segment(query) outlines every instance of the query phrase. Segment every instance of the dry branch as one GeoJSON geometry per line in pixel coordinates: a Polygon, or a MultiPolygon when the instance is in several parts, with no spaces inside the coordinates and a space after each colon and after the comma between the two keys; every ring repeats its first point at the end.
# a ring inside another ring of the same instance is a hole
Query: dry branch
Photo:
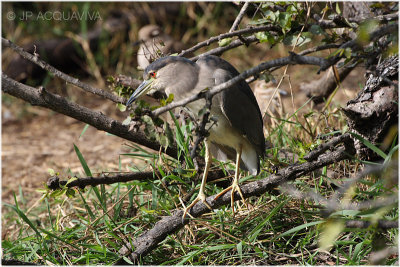
{"type": "MultiPolygon", "coordinates": [[[[316,161],[299,164],[295,164],[283,169],[279,170],[277,174],[273,174],[266,178],[240,186],[242,192],[244,197],[248,198],[252,196],[258,196],[268,191],[272,191],[274,188],[282,183],[295,179],[324,166],[350,158],[354,151],[353,147],[345,145],[338,148],[334,151],[321,155],[316,161]]],[[[126,244],[118,251],[122,255],[127,255],[132,262],[136,262],[141,257],[147,254],[169,235],[181,229],[184,225],[188,223],[188,219],[182,220],[183,210],[176,210],[173,215],[164,217],[154,225],[154,227],[140,236],[133,240],[134,251],[131,251],[131,244],[126,244]]],[[[230,190],[219,198],[215,200],[215,196],[209,196],[206,200],[210,206],[214,209],[226,204],[230,204],[231,198],[230,190]]],[[[189,212],[194,217],[198,217],[209,211],[208,207],[199,201],[189,212]]],[[[235,192],[235,199],[240,199],[239,193],[235,192]]]]}
{"type": "MultiPolygon", "coordinates": [[[[345,222],[346,227],[349,228],[367,228],[372,225],[370,221],[353,220],[349,220],[345,222]]],[[[394,221],[378,220],[377,227],[383,230],[387,230],[393,228],[398,228],[398,221],[394,221]]]]}
{"type": "Polygon", "coordinates": [[[310,152],[306,155],[303,158],[308,161],[316,160],[317,158],[329,149],[331,149],[335,146],[341,143],[352,141],[351,140],[350,134],[346,133],[346,134],[341,135],[333,138],[329,141],[318,146],[317,148],[310,152]]]}
{"type": "Polygon", "coordinates": [[[87,84],[80,81],[76,78],[74,78],[62,72],[40,59],[39,59],[37,55],[33,55],[27,52],[22,48],[15,44],[9,40],[2,38],[2,43],[3,47],[9,47],[20,55],[24,58],[34,63],[58,77],[64,80],[69,83],[74,85],[90,93],[101,96],[110,100],[117,103],[126,103],[127,100],[111,93],[91,86],[87,84]]]}
{"type": "Polygon", "coordinates": [[[245,14],[245,13],[249,6],[249,2],[245,2],[242,7],[232,26],[230,30],[228,31],[231,32],[232,32],[236,30],[245,14]]]}
{"type": "Polygon", "coordinates": [[[336,78],[334,67],[330,68],[324,75],[324,76],[317,80],[313,80],[308,83],[302,83],[300,86],[300,90],[304,92],[308,97],[313,99],[311,100],[316,104],[322,103],[329,98],[329,97],[334,91],[338,84],[344,80],[356,66],[355,64],[351,67],[345,67],[337,69],[338,75],[336,78]],[[337,81],[337,77],[339,80],[337,81]]]}
{"type": "Polygon", "coordinates": [[[152,112],[152,115],[156,117],[163,113],[180,106],[183,106],[189,103],[208,96],[208,94],[212,96],[232,86],[238,82],[247,78],[251,76],[274,67],[279,67],[287,65],[293,65],[297,64],[306,65],[316,65],[320,67],[320,70],[325,70],[332,65],[336,63],[337,59],[332,57],[331,59],[327,59],[311,56],[301,56],[290,51],[290,55],[286,57],[275,59],[270,61],[264,62],[257,66],[247,70],[231,79],[226,82],[220,84],[213,87],[208,91],[203,91],[195,95],[186,98],[179,101],[175,101],[163,107],[159,108],[152,112]]]}
{"type": "Polygon", "coordinates": [[[234,48],[238,47],[242,45],[249,45],[249,44],[254,42],[258,42],[260,40],[256,37],[254,36],[251,36],[247,37],[243,37],[240,39],[235,40],[233,41],[228,45],[222,47],[218,47],[210,50],[197,56],[190,58],[190,60],[195,61],[200,57],[202,56],[211,55],[221,56],[224,52],[234,48]]]}
{"type": "MultiPolygon", "coordinates": [[[[141,131],[135,132],[129,131],[129,126],[123,124],[107,116],[100,112],[96,112],[72,102],[71,102],[60,96],[47,91],[42,87],[38,89],[19,83],[13,80],[6,75],[2,73],[2,91],[6,93],[14,96],[32,104],[50,109],[88,124],[100,130],[107,132],[157,151],[160,149],[161,145],[156,141],[148,139],[146,135],[141,131]]],[[[177,158],[177,153],[176,146],[172,147],[168,147],[165,151],[165,153],[172,157],[177,158]]]]}
{"type": "Polygon", "coordinates": [[[208,46],[213,43],[217,42],[225,38],[228,38],[236,36],[240,36],[245,34],[249,34],[264,31],[280,32],[280,28],[275,26],[269,25],[264,25],[262,26],[254,27],[250,27],[243,29],[218,35],[210,38],[207,40],[203,41],[188,49],[184,50],[180,53],[179,52],[178,56],[184,56],[197,50],[203,47],[208,46]]]}
{"type": "MultiPolygon", "coordinates": [[[[239,37],[245,34],[250,34],[264,31],[280,33],[282,31],[280,27],[272,25],[263,25],[261,26],[253,27],[251,26],[247,28],[239,30],[221,34],[210,38],[209,39],[199,43],[188,49],[181,51],[177,56],[185,56],[203,47],[208,46],[213,43],[217,42],[223,39],[237,36],[239,37]]],[[[223,47],[219,47],[202,54],[190,59],[195,60],[200,56],[203,55],[220,55],[225,51],[239,46],[244,44],[248,45],[249,43],[259,41],[255,36],[248,36],[250,37],[244,38],[245,42],[238,40],[234,40],[230,45],[223,47]]],[[[351,26],[343,17],[339,16],[336,17],[332,20],[321,20],[318,16],[314,18],[319,26],[324,29],[339,28],[345,27],[347,28],[351,28],[351,26]]],[[[370,19],[376,19],[383,22],[389,21],[396,20],[398,16],[398,13],[395,14],[383,15],[370,19]]],[[[304,29],[305,32],[315,24],[308,24],[304,29]]],[[[363,21],[359,19],[355,19],[350,22],[359,23],[363,21]]],[[[291,30],[295,32],[299,30],[297,27],[291,30]]]]}
{"type": "MultiPolygon", "coordinates": [[[[63,186],[70,188],[74,187],[78,187],[83,188],[87,186],[95,186],[103,184],[110,184],[122,182],[129,182],[135,180],[141,180],[139,181],[148,180],[156,180],[163,175],[159,172],[147,171],[149,172],[122,173],[112,174],[102,174],[97,177],[91,177],[77,178],[67,184],[68,180],[60,180],[59,176],[54,176],[50,177],[47,181],[47,185],[49,189],[55,190],[59,189],[63,186]]],[[[224,172],[219,169],[214,170],[210,170],[208,177],[208,182],[213,181],[222,178],[226,176],[224,172]]],[[[177,172],[173,174],[179,175],[177,172]]]]}

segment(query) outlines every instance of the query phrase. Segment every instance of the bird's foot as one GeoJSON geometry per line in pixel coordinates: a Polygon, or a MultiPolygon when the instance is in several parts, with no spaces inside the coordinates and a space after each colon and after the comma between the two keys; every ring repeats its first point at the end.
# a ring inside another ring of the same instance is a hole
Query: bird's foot
{"type": "Polygon", "coordinates": [[[231,205],[233,214],[235,214],[234,203],[234,197],[235,191],[237,191],[241,197],[242,200],[246,207],[248,208],[247,202],[246,202],[242,192],[236,180],[235,179],[230,187],[226,188],[218,194],[217,195],[215,198],[215,200],[222,196],[223,195],[230,190],[231,190],[231,205]]]}
{"type": "Polygon", "coordinates": [[[206,205],[210,210],[213,210],[211,206],[207,203],[205,194],[201,192],[199,192],[198,196],[196,198],[189,206],[185,207],[184,208],[184,212],[182,217],[182,221],[184,220],[187,214],[191,215],[190,214],[189,211],[196,203],[200,201],[206,205]]]}

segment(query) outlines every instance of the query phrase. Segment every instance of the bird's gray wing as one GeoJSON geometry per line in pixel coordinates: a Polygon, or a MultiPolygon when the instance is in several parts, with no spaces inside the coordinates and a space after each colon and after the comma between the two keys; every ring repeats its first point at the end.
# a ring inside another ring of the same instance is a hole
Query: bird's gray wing
{"type": "Polygon", "coordinates": [[[263,129],[262,116],[259,107],[253,94],[246,82],[240,82],[222,92],[221,95],[223,112],[234,128],[238,129],[241,133],[247,137],[250,142],[255,146],[257,153],[261,156],[263,156],[265,148],[265,141],[263,133],[263,129]]]}
{"type": "MultiPolygon", "coordinates": [[[[263,133],[263,125],[261,112],[255,97],[250,87],[245,81],[242,81],[227,89],[214,97],[218,98],[221,107],[224,114],[232,125],[235,128],[248,138],[249,141],[254,145],[258,155],[263,156],[265,148],[265,141],[263,133]]],[[[240,74],[230,63],[216,56],[203,56],[198,59],[197,64],[206,72],[211,73],[214,80],[212,85],[216,85],[225,82],[240,74]]],[[[208,77],[211,75],[203,75],[208,77]]]]}
{"type": "MultiPolygon", "coordinates": [[[[222,108],[224,114],[232,125],[235,128],[248,138],[248,139],[255,147],[258,155],[263,156],[265,149],[265,141],[263,131],[263,125],[261,112],[255,97],[250,87],[245,81],[241,81],[232,86],[232,87],[225,90],[219,95],[222,108]]],[[[225,82],[240,74],[233,66],[226,61],[216,56],[207,56],[205,60],[209,62],[207,63],[215,68],[214,75],[215,85],[225,82]]]]}

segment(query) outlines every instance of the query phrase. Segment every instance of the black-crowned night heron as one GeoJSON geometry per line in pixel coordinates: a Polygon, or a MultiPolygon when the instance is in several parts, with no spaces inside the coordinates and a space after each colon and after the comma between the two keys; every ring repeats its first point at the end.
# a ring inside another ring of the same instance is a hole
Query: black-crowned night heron
{"type": "MultiPolygon", "coordinates": [[[[205,200],[204,188],[211,163],[212,156],[223,161],[230,159],[236,162],[235,176],[232,185],[221,192],[217,197],[232,189],[231,194],[232,210],[234,199],[234,192],[238,191],[244,202],[244,198],[238,185],[239,177],[239,167],[244,170],[249,171],[254,175],[258,174],[260,167],[260,157],[264,156],[265,144],[263,129],[262,116],[255,97],[246,81],[241,81],[213,97],[210,112],[210,116],[217,122],[209,129],[209,134],[205,139],[205,158],[206,164],[198,196],[184,211],[184,218],[190,208],[200,200],[211,209],[205,200]]],[[[144,81],[136,90],[127,102],[127,107],[140,96],[150,91],[165,91],[166,95],[173,94],[175,100],[179,100],[229,80],[239,74],[235,68],[226,61],[216,56],[204,56],[193,62],[185,58],[168,56],[157,60],[146,68],[143,75],[144,81]]],[[[205,105],[205,100],[201,99],[186,105],[196,116],[205,105]]]]}
{"type": "Polygon", "coordinates": [[[138,33],[138,37],[141,43],[138,52],[137,56],[138,66],[143,70],[152,62],[158,58],[165,55],[176,52],[181,51],[183,47],[182,43],[175,41],[172,37],[165,33],[163,31],[160,27],[156,25],[151,24],[142,27],[138,33]]]}

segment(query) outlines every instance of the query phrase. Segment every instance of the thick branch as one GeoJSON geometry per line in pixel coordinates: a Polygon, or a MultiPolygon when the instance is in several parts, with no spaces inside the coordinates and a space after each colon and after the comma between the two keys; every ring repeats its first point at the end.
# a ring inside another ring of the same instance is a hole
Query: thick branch
{"type": "Polygon", "coordinates": [[[34,63],[58,77],[64,80],[69,83],[74,85],[84,90],[93,94],[101,96],[110,100],[117,103],[126,103],[126,99],[117,96],[111,93],[91,86],[78,80],[77,78],[74,78],[58,70],[44,61],[39,59],[37,55],[33,55],[27,52],[22,48],[13,43],[9,40],[2,38],[2,43],[3,47],[9,47],[20,55],[24,58],[34,63]]]}
{"type": "MultiPolygon", "coordinates": [[[[240,187],[244,197],[248,198],[252,196],[258,196],[268,191],[272,190],[281,183],[293,180],[312,171],[336,162],[349,158],[349,155],[353,153],[352,149],[348,150],[344,147],[341,147],[336,150],[320,156],[318,160],[313,162],[308,162],[301,164],[296,164],[280,170],[279,172],[261,180],[249,183],[240,187]]],[[[128,243],[120,249],[119,254],[124,255],[129,254],[129,258],[134,262],[139,258],[148,253],[170,234],[174,233],[188,223],[188,219],[182,221],[183,210],[177,210],[170,216],[165,217],[154,225],[154,227],[137,238],[132,243],[135,249],[132,253],[128,243]]],[[[217,199],[215,199],[216,194],[205,199],[212,208],[217,208],[223,205],[230,203],[231,199],[231,191],[229,191],[217,199]]],[[[189,211],[193,217],[197,217],[209,211],[208,207],[201,202],[199,202],[189,211]]],[[[235,192],[234,199],[240,199],[239,193],[235,192]]]]}
{"type": "MultiPolygon", "coordinates": [[[[38,89],[19,83],[11,79],[6,75],[2,73],[2,91],[32,104],[50,109],[88,124],[100,130],[107,132],[157,151],[160,149],[161,145],[156,141],[148,139],[144,133],[140,132],[130,132],[129,127],[115,120],[106,116],[100,112],[96,112],[72,102],[71,102],[60,96],[49,92],[42,88],[38,89]]],[[[165,152],[172,157],[177,158],[177,152],[176,147],[168,147],[165,152]]]]}

